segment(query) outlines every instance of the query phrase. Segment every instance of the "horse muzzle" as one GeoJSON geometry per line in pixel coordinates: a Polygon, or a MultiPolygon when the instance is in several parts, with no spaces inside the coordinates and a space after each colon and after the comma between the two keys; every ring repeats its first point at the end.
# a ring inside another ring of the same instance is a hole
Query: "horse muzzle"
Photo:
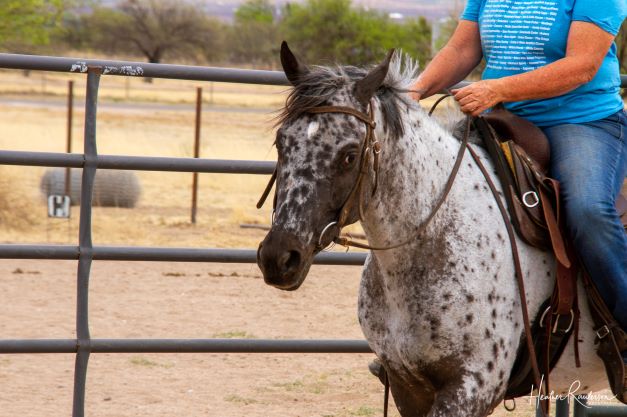
{"type": "Polygon", "coordinates": [[[297,237],[290,233],[283,231],[271,230],[265,238],[260,244],[257,253],[257,263],[264,277],[266,284],[271,285],[282,290],[295,290],[301,285],[305,278],[312,262],[313,256],[313,252],[303,245],[297,237]]]}

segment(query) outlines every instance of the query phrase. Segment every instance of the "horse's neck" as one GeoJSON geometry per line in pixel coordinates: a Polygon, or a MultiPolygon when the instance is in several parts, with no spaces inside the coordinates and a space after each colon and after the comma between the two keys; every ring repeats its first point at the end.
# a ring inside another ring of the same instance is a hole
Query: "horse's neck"
{"type": "MultiPolygon", "coordinates": [[[[459,145],[458,141],[442,128],[422,110],[411,108],[404,116],[404,135],[397,139],[387,137],[383,131],[376,132],[382,145],[378,190],[369,203],[362,224],[371,245],[389,245],[400,241],[411,235],[428,216],[442,192],[451,171],[459,145]]],[[[378,126],[382,126],[382,121],[378,121],[378,126]]]]}

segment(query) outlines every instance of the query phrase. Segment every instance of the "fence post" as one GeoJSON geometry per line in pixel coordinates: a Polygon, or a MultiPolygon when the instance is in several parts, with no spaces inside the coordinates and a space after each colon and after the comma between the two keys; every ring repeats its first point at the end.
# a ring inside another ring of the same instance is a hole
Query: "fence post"
{"type": "Polygon", "coordinates": [[[568,395],[564,398],[558,398],[555,403],[555,417],[569,417],[569,408],[570,404],[568,395]]]}
{"type": "Polygon", "coordinates": [[[84,417],[86,381],[86,377],[89,358],[91,351],[91,340],[89,328],[89,309],[88,304],[90,271],[93,258],[92,229],[92,202],[93,188],[97,167],[96,120],[98,93],[99,84],[102,71],[100,67],[89,67],[87,74],[86,96],[85,101],[84,161],[82,174],[79,231],[79,250],[77,275],[76,320],[77,351],[75,361],[73,407],[72,417],[84,417]]]}
{"type": "Polygon", "coordinates": [[[584,396],[577,396],[574,405],[574,416],[572,417],[586,417],[587,413],[587,398],[584,396]]]}
{"type": "MultiPolygon", "coordinates": [[[[66,153],[72,153],[72,135],[73,113],[73,89],[74,83],[72,79],[68,83],[67,115],[67,130],[66,149],[66,153]]],[[[65,195],[71,196],[71,168],[66,167],[65,174],[65,195]]]]}
{"type": "MultiPolygon", "coordinates": [[[[202,87],[197,87],[196,102],[195,134],[194,143],[194,158],[199,158],[200,146],[200,133],[201,123],[202,101],[202,87]]],[[[191,223],[196,224],[197,201],[198,187],[198,172],[193,172],[192,195],[191,218],[191,223]]]]}

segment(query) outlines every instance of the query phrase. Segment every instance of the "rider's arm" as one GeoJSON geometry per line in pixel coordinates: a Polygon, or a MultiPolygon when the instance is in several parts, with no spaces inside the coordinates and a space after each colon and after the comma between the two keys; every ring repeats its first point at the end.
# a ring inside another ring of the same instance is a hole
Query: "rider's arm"
{"type": "Polygon", "coordinates": [[[411,89],[419,91],[411,94],[415,99],[426,98],[464,79],[478,64],[482,57],[482,53],[478,26],[477,22],[466,20],[460,20],[459,24],[448,42],[437,54],[417,79],[411,89]]]}
{"type": "Polygon", "coordinates": [[[477,115],[496,104],[500,102],[508,102],[552,97],[564,94],[592,80],[602,63],[615,37],[591,22],[573,21],[569,32],[565,57],[547,65],[528,72],[491,80],[483,80],[463,88],[453,91],[462,108],[462,111],[477,115]]]}

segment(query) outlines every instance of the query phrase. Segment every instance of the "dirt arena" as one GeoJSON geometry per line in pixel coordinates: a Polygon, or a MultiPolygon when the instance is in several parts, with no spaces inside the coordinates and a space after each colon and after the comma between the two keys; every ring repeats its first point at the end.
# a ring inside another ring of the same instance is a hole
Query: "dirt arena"
{"type": "MultiPolygon", "coordinates": [[[[285,293],[266,286],[256,265],[181,263],[109,262],[95,261],[90,280],[90,326],[92,338],[191,338],[362,339],[355,311],[360,267],[314,266],[300,291],[285,293]]],[[[382,415],[383,388],[367,369],[372,354],[92,354],[89,363],[85,413],[90,416],[302,416],[337,417],[382,415]]],[[[94,208],[94,245],[254,248],[263,237],[263,230],[240,228],[241,223],[268,224],[269,208],[258,212],[253,206],[267,179],[263,176],[200,175],[198,224],[189,224],[190,174],[139,172],[143,192],[136,209],[94,208]]],[[[102,90],[103,102],[98,114],[98,153],[155,156],[191,156],[193,132],[192,102],[195,84],[156,80],[153,87],[104,77],[102,90]],[[135,110],[114,105],[120,101],[136,104],[135,110]],[[173,106],[155,108],[156,102],[173,106]]],[[[0,260],[0,338],[75,338],[76,261],[0,260]]],[[[203,116],[203,158],[275,160],[271,115],[284,99],[283,88],[258,87],[210,86],[213,95],[203,116]]],[[[26,79],[16,72],[2,72],[0,83],[0,148],[15,150],[64,151],[65,111],[61,104],[67,76],[49,75],[44,85],[40,78],[26,79]]],[[[71,414],[74,355],[43,354],[37,355],[0,355],[0,416],[67,416],[71,414]]],[[[77,243],[78,210],[70,221],[47,219],[38,184],[44,168],[0,167],[0,243],[77,243]]],[[[516,413],[506,413],[500,406],[493,415],[519,417],[535,415],[526,401],[519,401],[516,413]]],[[[82,112],[77,106],[74,150],[81,152],[82,112]]]]}

